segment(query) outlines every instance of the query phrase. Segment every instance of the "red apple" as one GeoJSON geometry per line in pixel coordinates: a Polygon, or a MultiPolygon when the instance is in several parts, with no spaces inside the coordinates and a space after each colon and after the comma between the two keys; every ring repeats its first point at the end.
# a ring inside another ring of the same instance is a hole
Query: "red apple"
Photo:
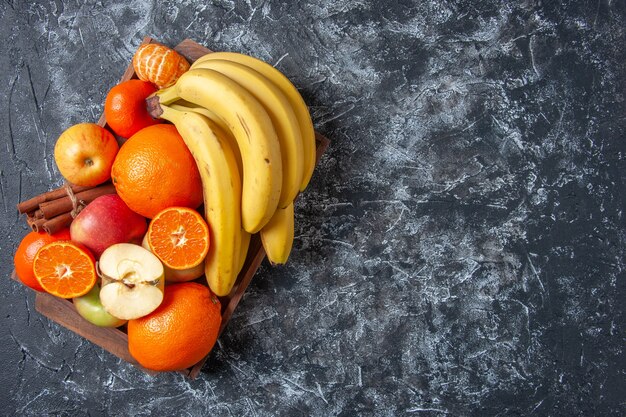
{"type": "Polygon", "coordinates": [[[147,230],[147,223],[145,218],[131,210],[117,194],[99,196],[86,206],[73,221],[70,227],[71,239],[88,247],[97,258],[111,245],[119,243],[133,243],[140,244],[143,236],[147,230]]]}
{"type": "Polygon", "coordinates": [[[93,123],[80,123],[69,128],[63,132],[55,144],[54,157],[60,172],[68,181],[77,185],[88,186],[93,186],[103,183],[110,178],[112,165],[119,148],[118,144],[114,136],[107,130],[93,123]]]}

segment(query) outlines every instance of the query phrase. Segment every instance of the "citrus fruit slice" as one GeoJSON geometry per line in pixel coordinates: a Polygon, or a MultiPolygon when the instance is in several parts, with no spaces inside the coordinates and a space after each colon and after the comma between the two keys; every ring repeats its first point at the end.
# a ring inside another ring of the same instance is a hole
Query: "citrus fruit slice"
{"type": "Polygon", "coordinates": [[[33,271],[38,282],[45,291],[53,295],[63,298],[72,298],[84,295],[92,289],[96,282],[95,260],[92,254],[80,244],[69,242],[57,241],[45,245],[38,250],[33,263],[33,271]]]}
{"type": "Polygon", "coordinates": [[[209,248],[209,229],[207,224],[199,213],[195,210],[183,207],[170,207],[159,212],[150,223],[148,231],[148,243],[152,252],[168,267],[175,269],[185,269],[194,267],[201,263],[206,256],[209,248]]]}
{"type": "MultiPolygon", "coordinates": [[[[179,282],[185,282],[194,280],[205,274],[204,269],[205,264],[206,263],[202,262],[194,267],[183,269],[175,269],[168,267],[164,265],[164,269],[165,281],[169,283],[179,282]]],[[[148,242],[148,233],[146,233],[143,238],[141,246],[151,252],[150,246],[148,242]]]]}
{"type": "Polygon", "coordinates": [[[37,251],[46,244],[54,241],[63,240],[69,241],[71,239],[69,229],[66,228],[52,235],[41,232],[30,232],[21,241],[16,251],[14,258],[15,272],[19,279],[27,286],[37,291],[43,292],[44,290],[36,280],[33,270],[33,264],[37,251]]]}

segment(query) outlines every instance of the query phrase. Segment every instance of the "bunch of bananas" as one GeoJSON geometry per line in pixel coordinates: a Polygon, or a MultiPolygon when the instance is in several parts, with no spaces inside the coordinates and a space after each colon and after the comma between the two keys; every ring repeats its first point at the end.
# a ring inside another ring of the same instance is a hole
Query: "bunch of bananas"
{"type": "Polygon", "coordinates": [[[315,135],[309,111],[299,92],[282,73],[267,63],[246,55],[228,52],[209,53],[196,61],[188,72],[184,73],[173,86],[159,91],[149,102],[153,114],[174,124],[195,158],[203,182],[205,215],[211,231],[210,249],[205,262],[205,273],[211,289],[219,296],[227,295],[232,288],[246,257],[251,234],[259,232],[268,258],[274,264],[282,264],[286,262],[292,247],[294,230],[294,198],[308,185],[314,169],[316,156],[315,135]]]}

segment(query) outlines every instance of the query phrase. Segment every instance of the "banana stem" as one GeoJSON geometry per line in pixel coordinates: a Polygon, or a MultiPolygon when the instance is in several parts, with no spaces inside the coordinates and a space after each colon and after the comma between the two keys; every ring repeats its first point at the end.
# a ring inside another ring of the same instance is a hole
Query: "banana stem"
{"type": "Polygon", "coordinates": [[[151,117],[155,119],[159,118],[163,118],[164,106],[177,102],[180,98],[174,86],[162,89],[151,95],[145,100],[146,104],[146,108],[151,117]]]}
{"type": "Polygon", "coordinates": [[[152,118],[155,119],[161,118],[163,113],[163,109],[161,105],[160,100],[158,96],[152,95],[145,99],[146,105],[146,109],[152,118]]]}

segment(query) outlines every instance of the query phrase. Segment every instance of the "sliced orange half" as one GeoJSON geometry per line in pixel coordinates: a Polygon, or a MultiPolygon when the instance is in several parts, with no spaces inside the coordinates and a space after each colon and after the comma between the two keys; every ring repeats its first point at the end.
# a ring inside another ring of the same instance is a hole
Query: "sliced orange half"
{"type": "Polygon", "coordinates": [[[167,266],[173,269],[185,269],[194,267],[200,264],[206,256],[209,248],[209,229],[207,224],[199,213],[193,209],[182,207],[171,207],[163,210],[156,215],[150,223],[148,231],[148,241],[151,251],[167,266]]]}
{"type": "Polygon", "coordinates": [[[69,241],[57,241],[42,246],[38,251],[33,262],[33,269],[35,277],[43,289],[50,294],[63,298],[72,298],[84,295],[92,289],[97,280],[94,256],[83,246],[69,241]]]}

